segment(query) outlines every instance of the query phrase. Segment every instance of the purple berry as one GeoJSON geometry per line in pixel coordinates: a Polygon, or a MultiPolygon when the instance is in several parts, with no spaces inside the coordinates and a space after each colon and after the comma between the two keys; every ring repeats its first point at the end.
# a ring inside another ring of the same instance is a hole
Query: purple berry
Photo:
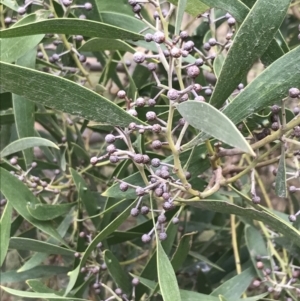
{"type": "Polygon", "coordinates": [[[147,234],[143,234],[142,239],[143,242],[146,243],[150,242],[151,238],[151,236],[147,234]]]}

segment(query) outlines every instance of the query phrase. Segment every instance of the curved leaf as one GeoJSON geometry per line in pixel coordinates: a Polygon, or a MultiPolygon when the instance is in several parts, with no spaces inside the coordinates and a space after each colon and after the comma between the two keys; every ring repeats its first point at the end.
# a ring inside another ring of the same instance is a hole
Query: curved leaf
{"type": "Polygon", "coordinates": [[[116,50],[125,51],[133,53],[137,52],[136,51],[135,49],[125,42],[121,40],[110,39],[100,38],[94,38],[89,40],[85,43],[77,50],[82,51],[93,51],[93,52],[105,50],[116,50]]]}
{"type": "MultiPolygon", "coordinates": [[[[187,0],[187,5],[186,3],[185,11],[194,17],[196,17],[200,14],[203,13],[209,9],[209,5],[208,7],[205,3],[204,5],[204,1],[194,0],[187,0]]],[[[171,4],[178,5],[179,0],[168,0],[168,2],[173,3],[171,4]]]]}
{"type": "Polygon", "coordinates": [[[180,301],[181,299],[180,293],[175,273],[171,263],[162,246],[160,241],[157,236],[157,266],[158,280],[162,296],[164,301],[180,301]]]}
{"type": "MultiPolygon", "coordinates": [[[[35,104],[32,102],[21,97],[17,95],[13,94],[12,97],[15,122],[18,138],[31,137],[35,136],[34,124],[35,120],[34,111],[35,113],[35,104]]],[[[16,64],[22,66],[30,68],[35,68],[36,58],[36,47],[27,53],[15,62],[16,64]]],[[[29,167],[33,160],[33,149],[27,149],[23,151],[26,167],[29,167]]]]}
{"type": "Polygon", "coordinates": [[[221,107],[225,101],[247,73],[255,61],[262,56],[267,49],[286,15],[287,10],[289,6],[290,0],[275,0],[270,3],[263,0],[258,0],[249,13],[237,33],[222,67],[222,69],[210,101],[213,106],[221,107]]]}
{"type": "Polygon", "coordinates": [[[177,108],[180,113],[187,122],[194,127],[234,147],[236,147],[254,156],[255,154],[250,146],[246,140],[230,119],[211,105],[207,103],[203,102],[195,101],[187,101],[177,106],[177,108]]]}
{"type": "Polygon", "coordinates": [[[46,300],[58,300],[56,299],[62,300],[83,301],[88,301],[87,299],[83,299],[71,297],[64,297],[57,295],[53,293],[38,293],[34,292],[22,291],[17,290],[1,286],[2,289],[11,295],[20,297],[25,298],[48,299],[46,300]]]}
{"type": "Polygon", "coordinates": [[[49,266],[41,265],[43,266],[38,266],[32,269],[21,272],[15,270],[4,272],[1,273],[0,282],[2,284],[7,284],[20,282],[25,281],[29,279],[35,279],[40,278],[49,277],[54,275],[65,274],[69,271],[69,267],[55,266],[49,266]]]}
{"type": "Polygon", "coordinates": [[[44,36],[44,34],[39,34],[41,35],[25,36],[14,38],[0,39],[0,50],[1,48],[0,56],[0,60],[4,62],[11,63],[15,61],[26,53],[40,43],[44,36]]]}
{"type": "Polygon", "coordinates": [[[132,285],[131,284],[127,273],[125,273],[118,260],[113,254],[110,250],[105,250],[104,254],[104,260],[107,266],[108,271],[117,286],[123,290],[126,294],[130,294],[132,285]]]}
{"type": "MultiPolygon", "coordinates": [[[[286,97],[288,93],[289,88],[294,87],[300,87],[300,71],[299,67],[300,61],[300,45],[280,58],[265,70],[249,84],[246,87],[222,112],[229,118],[231,119],[234,124],[237,124],[253,114],[256,113],[286,97]]],[[[183,148],[185,150],[204,141],[206,139],[208,139],[207,135],[201,133],[194,139],[185,145],[183,148]]]]}
{"type": "Polygon", "coordinates": [[[280,197],[285,198],[287,197],[287,191],[286,170],[286,160],[285,156],[286,156],[284,151],[282,151],[279,162],[277,172],[275,185],[275,189],[276,195],[280,197]]]}
{"type": "Polygon", "coordinates": [[[89,37],[97,37],[111,39],[143,39],[143,36],[134,32],[131,32],[127,30],[103,23],[88,20],[78,19],[60,18],[58,19],[49,19],[23,25],[15,26],[1,31],[0,36],[2,38],[18,37],[49,33],[50,30],[52,33],[63,34],[70,34],[83,35],[89,37]]]}
{"type": "Polygon", "coordinates": [[[35,219],[31,216],[27,210],[26,205],[28,202],[32,204],[37,204],[38,200],[34,196],[30,190],[17,178],[8,171],[0,167],[1,175],[1,184],[0,188],[2,193],[10,204],[13,206],[15,210],[29,222],[44,232],[48,234],[57,240],[65,244],[63,240],[56,230],[52,227],[51,223],[44,221],[39,221],[35,219]]]}
{"type": "Polygon", "coordinates": [[[60,216],[67,214],[73,206],[77,205],[77,202],[73,202],[75,203],[57,204],[53,205],[49,204],[43,204],[27,205],[27,209],[28,211],[35,219],[40,220],[44,220],[44,221],[48,220],[52,220],[60,216]]]}
{"type": "Polygon", "coordinates": [[[9,242],[11,225],[12,213],[12,207],[10,203],[8,202],[5,207],[3,211],[2,216],[0,222],[0,265],[1,267],[5,259],[7,253],[9,242]]]}
{"type": "Polygon", "coordinates": [[[178,3],[178,5],[176,13],[175,31],[175,35],[178,35],[180,31],[181,26],[184,13],[185,9],[187,5],[187,1],[189,0],[179,0],[178,3]]]}
{"type": "Polygon", "coordinates": [[[300,231],[294,228],[290,223],[285,221],[274,214],[264,207],[258,206],[261,211],[257,210],[253,208],[244,208],[228,202],[224,201],[210,200],[194,201],[186,201],[182,203],[196,207],[210,210],[223,213],[232,214],[249,217],[254,220],[258,220],[263,222],[271,227],[275,230],[289,238],[296,245],[300,246],[300,231]]]}
{"type": "Polygon", "coordinates": [[[70,274],[70,278],[65,294],[68,294],[73,288],[76,283],[79,274],[81,269],[92,252],[96,247],[98,243],[102,241],[109,235],[117,229],[128,217],[131,209],[135,204],[137,202],[133,202],[122,212],[103,229],[97,235],[89,245],[85,251],[83,256],[81,259],[80,263],[70,274]]]}
{"type": "Polygon", "coordinates": [[[233,277],[222,284],[214,290],[210,295],[218,297],[216,296],[222,295],[229,300],[234,300],[239,298],[247,289],[255,277],[256,275],[255,271],[253,267],[250,267],[242,272],[242,273],[233,277]]]}
{"type": "MultiPolygon", "coordinates": [[[[120,28],[133,32],[137,33],[142,30],[146,28],[145,23],[140,20],[139,20],[132,15],[126,15],[122,13],[110,12],[102,12],[101,15],[102,22],[109,24],[118,28],[120,28]]],[[[139,34],[139,39],[141,40],[142,39],[143,41],[143,36],[139,34]]],[[[123,40],[127,38],[119,37],[123,40]]]]}
{"type": "Polygon", "coordinates": [[[0,155],[3,157],[10,155],[19,151],[22,151],[26,149],[39,146],[43,146],[52,147],[58,149],[59,149],[59,147],[51,141],[43,138],[35,137],[25,137],[27,138],[22,138],[15,141],[11,143],[2,150],[0,155]]]}
{"type": "Polygon", "coordinates": [[[37,240],[27,238],[15,237],[10,238],[9,247],[11,249],[22,250],[26,250],[43,253],[52,254],[57,254],[69,256],[74,256],[74,251],[70,249],[63,248],[49,243],[37,240]]]}
{"type": "Polygon", "coordinates": [[[30,69],[0,62],[1,71],[0,75],[1,87],[6,90],[47,106],[56,109],[91,120],[102,122],[113,125],[126,126],[131,122],[141,123],[142,122],[133,117],[116,105],[107,99],[86,88],[68,80],[53,75],[30,69]]]}
{"type": "Polygon", "coordinates": [[[300,45],[283,56],[266,69],[245,88],[225,109],[223,113],[231,119],[236,124],[240,122],[247,117],[259,111],[264,108],[277,102],[287,96],[289,88],[294,87],[300,87],[300,71],[299,67],[300,61],[300,45]]]}
{"type": "MultiPolygon", "coordinates": [[[[256,256],[269,256],[270,254],[266,245],[266,243],[260,231],[252,226],[247,225],[244,230],[244,232],[246,243],[250,256],[250,258],[258,276],[260,277],[264,277],[264,272],[260,269],[257,268],[257,263],[256,256]]],[[[270,269],[272,272],[272,263],[269,259],[264,259],[263,261],[265,270],[266,269],[270,269]]]]}

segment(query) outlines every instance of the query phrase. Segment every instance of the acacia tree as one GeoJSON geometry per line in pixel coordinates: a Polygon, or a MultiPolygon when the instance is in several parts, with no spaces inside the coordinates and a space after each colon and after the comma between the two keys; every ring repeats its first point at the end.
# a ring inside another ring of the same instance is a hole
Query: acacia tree
{"type": "Polygon", "coordinates": [[[148,0],[93,0],[89,2],[65,0],[25,1],[1,0],[1,162],[1,241],[0,250],[2,297],[6,300],[29,298],[52,300],[195,300],[199,301],[278,300],[298,300],[300,293],[300,164],[300,90],[300,50],[299,1],[281,0],[174,0],[170,1],[148,0]]]}

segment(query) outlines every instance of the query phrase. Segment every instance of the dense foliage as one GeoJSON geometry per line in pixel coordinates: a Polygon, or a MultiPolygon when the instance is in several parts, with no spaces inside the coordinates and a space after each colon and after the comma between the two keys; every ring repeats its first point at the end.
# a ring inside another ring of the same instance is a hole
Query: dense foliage
{"type": "Polygon", "coordinates": [[[296,0],[171,0],[94,0],[90,2],[66,0],[0,0],[1,36],[0,89],[1,211],[0,228],[1,300],[118,300],[211,301],[300,300],[300,2],[296,0]]]}

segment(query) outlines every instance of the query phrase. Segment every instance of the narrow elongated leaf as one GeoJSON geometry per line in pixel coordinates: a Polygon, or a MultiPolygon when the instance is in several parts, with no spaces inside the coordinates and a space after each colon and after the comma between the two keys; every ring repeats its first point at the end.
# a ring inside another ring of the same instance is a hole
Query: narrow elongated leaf
{"type": "Polygon", "coordinates": [[[128,275],[128,273],[125,273],[118,260],[109,249],[104,252],[104,260],[107,266],[108,271],[117,286],[123,290],[126,294],[130,294],[132,287],[128,275]]]}
{"type": "Polygon", "coordinates": [[[246,140],[238,130],[229,118],[209,104],[204,102],[193,101],[189,101],[181,104],[177,106],[178,110],[185,120],[194,127],[234,147],[237,147],[245,152],[255,156],[253,151],[249,144],[246,140]]]}
{"type": "Polygon", "coordinates": [[[44,36],[44,34],[41,34],[37,35],[29,36],[25,36],[14,38],[0,39],[0,50],[1,48],[0,56],[0,60],[4,62],[11,63],[15,61],[26,53],[40,43],[44,36]]]}
{"type": "Polygon", "coordinates": [[[196,252],[192,251],[190,251],[189,254],[190,255],[195,258],[202,261],[203,262],[204,262],[208,265],[222,272],[224,272],[224,270],[220,267],[209,260],[209,259],[202,255],[196,252]]]}
{"type": "MultiPolygon", "coordinates": [[[[184,290],[180,290],[180,292],[181,300],[186,301],[218,301],[220,300],[216,297],[198,293],[196,292],[184,290]]],[[[157,284],[156,283],[156,282],[143,278],[144,277],[134,276],[137,277],[139,279],[142,284],[152,290],[154,290],[157,284]]],[[[160,290],[159,293],[161,294],[160,290]]]]}
{"type": "Polygon", "coordinates": [[[25,137],[27,138],[22,138],[15,141],[11,143],[2,150],[0,155],[3,157],[8,156],[15,153],[19,151],[22,151],[26,149],[39,146],[43,146],[52,147],[58,149],[59,149],[58,146],[51,141],[43,138],[35,137],[25,137]]]}
{"type": "Polygon", "coordinates": [[[58,233],[52,226],[50,222],[44,221],[39,221],[35,219],[31,216],[27,210],[26,205],[28,202],[33,204],[37,204],[38,200],[34,196],[30,190],[24,184],[8,171],[0,167],[1,175],[1,186],[0,188],[2,193],[10,204],[14,207],[14,209],[30,223],[51,236],[64,244],[64,242],[58,233]]]}
{"type": "Polygon", "coordinates": [[[217,296],[221,295],[230,300],[238,299],[247,289],[257,274],[252,266],[244,271],[240,274],[233,277],[222,284],[211,293],[212,296],[217,296]]]}
{"type": "MultiPolygon", "coordinates": [[[[109,11],[111,12],[101,12],[101,18],[103,23],[109,24],[116,27],[117,28],[121,28],[127,30],[131,32],[137,33],[145,28],[145,23],[140,20],[139,20],[132,15],[127,15],[123,13],[117,13],[113,11],[109,11]]],[[[139,40],[143,39],[141,35],[139,35],[139,40]]],[[[117,37],[116,39],[119,38],[123,40],[125,39],[121,37],[117,37]]],[[[103,36],[98,36],[101,37],[103,36]]]]}
{"type": "Polygon", "coordinates": [[[134,48],[127,43],[121,40],[112,39],[98,38],[94,38],[89,40],[81,46],[81,47],[77,50],[81,52],[84,51],[92,51],[94,52],[106,50],[117,50],[130,52],[135,54],[136,50],[134,48]]]}
{"type": "MultiPolygon", "coordinates": [[[[272,105],[287,96],[289,88],[300,86],[300,71],[298,67],[300,63],[300,45],[280,58],[265,70],[256,78],[224,109],[223,113],[232,120],[234,124],[237,124],[253,114],[258,112],[268,106],[272,105]]],[[[187,149],[202,142],[207,139],[206,135],[201,134],[185,146],[184,149],[187,149]]]]}
{"type": "Polygon", "coordinates": [[[158,280],[162,296],[164,301],[178,301],[182,300],[180,295],[179,288],[177,282],[176,276],[170,261],[163,248],[159,239],[157,239],[157,264],[158,280]]]}
{"type": "Polygon", "coordinates": [[[48,204],[41,204],[27,205],[27,209],[28,211],[35,219],[44,221],[48,220],[52,220],[60,216],[67,214],[73,206],[77,205],[77,201],[73,203],[59,204],[54,205],[48,204]]]}
{"type": "Polygon", "coordinates": [[[117,229],[128,217],[131,209],[135,204],[135,202],[132,202],[129,206],[112,221],[100,232],[98,234],[89,245],[85,251],[84,254],[81,259],[80,263],[70,274],[70,280],[66,289],[65,295],[66,294],[68,294],[73,288],[76,283],[79,274],[81,269],[92,252],[96,247],[98,243],[105,239],[105,238],[117,229]]]}
{"type": "Polygon", "coordinates": [[[142,122],[133,117],[113,103],[107,99],[86,88],[63,78],[37,71],[0,62],[1,69],[0,78],[0,87],[5,90],[25,97],[26,98],[52,108],[88,119],[113,125],[126,126],[131,122],[141,123],[142,122]]]}
{"type": "MultiPolygon", "coordinates": [[[[195,17],[204,12],[208,10],[208,8],[219,8],[229,13],[241,24],[247,16],[250,10],[246,5],[239,0],[202,0],[201,2],[198,0],[189,0],[187,4],[186,11],[195,17]]],[[[264,54],[261,58],[262,61],[265,65],[269,65],[276,60],[282,56],[284,52],[275,39],[273,39],[264,54]]],[[[177,6],[178,0],[172,0],[171,2],[177,6]]],[[[281,36],[280,32],[277,32],[277,36],[281,36]]]]}
{"type": "Polygon", "coordinates": [[[0,0],[0,3],[11,9],[15,11],[17,11],[19,7],[17,1],[13,0],[0,0]]]}
{"type": "Polygon", "coordinates": [[[240,122],[247,117],[253,114],[287,96],[289,88],[300,86],[300,71],[298,67],[300,63],[300,45],[280,58],[265,70],[256,78],[227,106],[223,112],[236,124],[240,122]]]}
{"type": "MultiPolygon", "coordinates": [[[[259,277],[263,277],[264,275],[263,271],[262,270],[257,268],[257,263],[256,256],[268,256],[270,255],[267,248],[266,243],[261,234],[259,230],[258,230],[252,226],[247,225],[244,230],[245,238],[247,247],[249,251],[253,265],[253,266],[256,270],[256,272],[259,277]]],[[[270,261],[268,259],[264,260],[263,259],[264,267],[269,269],[272,270],[272,266],[270,261]]]]}
{"type": "Polygon", "coordinates": [[[218,212],[230,214],[234,214],[248,217],[254,220],[258,220],[263,222],[271,227],[276,231],[290,238],[291,242],[295,243],[296,245],[300,246],[300,232],[296,229],[289,223],[280,218],[264,207],[263,206],[259,206],[260,211],[253,208],[244,208],[228,202],[224,201],[211,200],[195,201],[186,201],[182,203],[196,207],[210,210],[218,212]]]}
{"type": "MultiPolygon", "coordinates": [[[[34,292],[22,291],[17,290],[6,287],[1,286],[2,289],[11,295],[20,297],[25,298],[33,298],[40,299],[55,300],[62,299],[62,296],[57,295],[53,293],[38,293],[34,292]]],[[[72,297],[64,297],[65,300],[80,301],[89,301],[86,299],[76,298],[72,297]]]]}
{"type": "Polygon", "coordinates": [[[222,106],[225,101],[245,76],[255,61],[263,55],[275,35],[285,16],[291,0],[276,0],[271,3],[262,0],[258,0],[249,13],[238,31],[222,67],[222,69],[210,101],[212,105],[216,106],[218,108],[222,106]]]}
{"type": "Polygon", "coordinates": [[[32,279],[27,281],[26,282],[31,289],[35,292],[40,293],[53,293],[59,295],[61,295],[61,293],[50,288],[46,286],[39,280],[32,279]]]}
{"type": "Polygon", "coordinates": [[[280,157],[280,158],[277,171],[275,186],[275,191],[277,196],[284,198],[288,197],[287,196],[287,191],[286,172],[286,165],[285,152],[283,151],[280,157]]]}
{"type": "Polygon", "coordinates": [[[178,5],[176,13],[175,31],[175,35],[178,35],[180,31],[181,26],[184,13],[185,9],[187,5],[188,0],[179,0],[178,3],[178,5]]]}
{"type": "Polygon", "coordinates": [[[12,207],[10,203],[7,203],[4,210],[3,211],[2,216],[0,222],[0,265],[1,267],[5,259],[7,253],[9,242],[11,225],[12,211],[12,207]]]}
{"type": "Polygon", "coordinates": [[[89,37],[96,37],[110,39],[143,39],[142,35],[110,25],[103,23],[88,20],[78,19],[61,18],[57,19],[52,19],[44,20],[32,23],[28,23],[23,25],[15,26],[8,29],[2,30],[0,36],[2,38],[19,37],[40,34],[44,34],[49,33],[49,29],[53,33],[61,34],[82,35],[89,37]]]}
{"type": "MultiPolygon", "coordinates": [[[[46,259],[48,255],[44,253],[35,253],[30,259],[26,261],[24,265],[18,270],[19,273],[24,271],[29,270],[34,268],[40,264],[46,259]]],[[[57,229],[57,231],[62,238],[66,235],[68,229],[73,219],[74,210],[72,208],[67,216],[66,216],[57,229]]],[[[57,240],[54,240],[56,239],[50,237],[46,242],[49,243],[53,244],[57,244],[57,240]]]]}
{"type": "MultiPolygon", "coordinates": [[[[92,193],[87,186],[85,181],[82,177],[78,172],[71,168],[70,171],[80,197],[80,199],[84,205],[86,209],[89,216],[93,216],[97,214],[99,210],[98,211],[97,205],[97,201],[95,197],[92,193]]],[[[96,227],[96,229],[99,223],[99,219],[92,219],[92,221],[96,227]]]]}
{"type": "Polygon", "coordinates": [[[74,255],[74,251],[70,249],[63,248],[49,243],[32,239],[26,238],[24,238],[12,237],[9,242],[9,249],[26,250],[50,254],[57,254],[69,256],[73,256],[74,255]]]}
{"type": "Polygon", "coordinates": [[[172,258],[171,261],[172,266],[175,272],[181,267],[189,253],[192,241],[192,235],[193,235],[197,232],[192,233],[184,234],[181,238],[175,252],[174,253],[172,258]]]}
{"type": "MultiPolygon", "coordinates": [[[[196,0],[187,0],[185,11],[194,17],[196,17],[200,14],[203,13],[209,9],[209,5],[208,7],[205,3],[204,5],[204,1],[196,0]]],[[[180,1],[181,0],[170,0],[167,2],[169,2],[177,6],[180,1]]]]}
{"type": "MultiPolygon", "coordinates": [[[[19,139],[27,137],[31,137],[35,136],[34,124],[35,120],[34,118],[35,104],[30,101],[25,99],[19,95],[13,94],[12,96],[15,121],[17,133],[19,139]]],[[[35,69],[36,55],[36,49],[34,48],[16,61],[16,64],[22,66],[35,69]]],[[[26,167],[29,167],[33,160],[33,149],[25,149],[23,151],[26,167]]]]}
{"type": "Polygon", "coordinates": [[[68,267],[56,266],[48,266],[42,265],[26,271],[21,272],[13,270],[7,272],[1,273],[0,282],[2,284],[8,284],[26,281],[26,280],[31,279],[41,278],[48,277],[55,275],[65,274],[70,270],[68,267]]]}

